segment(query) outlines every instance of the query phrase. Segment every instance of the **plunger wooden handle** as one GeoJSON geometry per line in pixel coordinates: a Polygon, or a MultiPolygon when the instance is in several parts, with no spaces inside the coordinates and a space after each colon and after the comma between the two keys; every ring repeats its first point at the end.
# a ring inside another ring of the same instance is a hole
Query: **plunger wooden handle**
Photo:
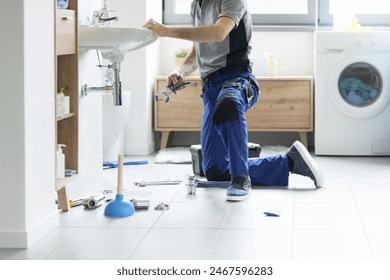
{"type": "Polygon", "coordinates": [[[118,158],[118,170],[117,187],[117,194],[122,194],[123,180],[123,161],[124,163],[123,155],[119,155],[118,158]]]}

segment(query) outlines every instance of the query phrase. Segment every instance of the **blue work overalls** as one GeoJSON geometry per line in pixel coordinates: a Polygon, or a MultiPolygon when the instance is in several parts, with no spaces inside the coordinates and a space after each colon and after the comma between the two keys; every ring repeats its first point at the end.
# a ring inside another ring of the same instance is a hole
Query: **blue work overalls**
{"type": "Polygon", "coordinates": [[[246,124],[245,112],[253,106],[257,101],[259,94],[259,90],[257,82],[250,70],[246,72],[234,72],[220,75],[217,73],[210,81],[207,77],[203,80],[202,96],[204,108],[202,119],[201,137],[202,153],[202,166],[208,180],[226,180],[230,175],[237,176],[249,172],[252,184],[266,186],[287,186],[289,173],[288,166],[288,160],[286,155],[278,155],[265,158],[250,158],[248,161],[248,136],[246,124]],[[224,94],[230,105],[222,106],[218,103],[223,99],[224,94]]]}

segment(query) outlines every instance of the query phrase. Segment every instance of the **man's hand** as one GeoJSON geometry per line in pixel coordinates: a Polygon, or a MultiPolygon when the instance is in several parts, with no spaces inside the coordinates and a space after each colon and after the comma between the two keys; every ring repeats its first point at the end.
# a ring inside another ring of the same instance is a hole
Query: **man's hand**
{"type": "MultiPolygon", "coordinates": [[[[171,88],[173,88],[182,84],[185,82],[182,76],[176,71],[173,71],[167,78],[167,83],[168,85],[172,85],[171,88]]],[[[180,90],[184,89],[185,87],[186,86],[181,86],[183,87],[179,87],[176,91],[172,91],[175,93],[180,90]]]]}
{"type": "Polygon", "coordinates": [[[169,32],[169,28],[164,25],[159,23],[152,19],[149,19],[143,26],[143,27],[151,30],[157,35],[160,37],[167,37],[169,32]]]}

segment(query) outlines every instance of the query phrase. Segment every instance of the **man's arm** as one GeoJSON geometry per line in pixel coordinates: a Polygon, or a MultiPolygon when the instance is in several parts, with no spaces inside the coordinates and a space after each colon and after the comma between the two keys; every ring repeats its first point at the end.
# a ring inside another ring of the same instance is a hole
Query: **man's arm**
{"type": "Polygon", "coordinates": [[[230,17],[224,16],[218,19],[214,24],[205,26],[193,27],[168,27],[162,24],[156,22],[152,19],[145,23],[144,27],[150,29],[160,37],[168,37],[187,40],[195,42],[222,42],[230,32],[235,26],[235,22],[230,17]]]}
{"type": "Polygon", "coordinates": [[[188,55],[186,57],[183,63],[184,64],[179,65],[175,70],[176,71],[182,76],[184,77],[191,73],[197,69],[196,57],[196,53],[195,44],[193,44],[192,48],[188,55]]]}
{"type": "MultiPolygon", "coordinates": [[[[184,83],[184,79],[183,78],[197,69],[195,44],[194,43],[190,52],[185,59],[183,63],[184,64],[179,65],[168,77],[167,79],[167,83],[168,85],[173,84],[174,87],[183,83],[184,83]]],[[[176,91],[184,89],[180,88],[176,91]]]]}

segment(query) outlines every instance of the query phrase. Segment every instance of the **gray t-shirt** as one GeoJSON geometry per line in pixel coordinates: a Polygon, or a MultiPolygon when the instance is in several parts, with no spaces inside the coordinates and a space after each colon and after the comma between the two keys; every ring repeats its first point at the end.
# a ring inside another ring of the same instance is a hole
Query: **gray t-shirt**
{"type": "Polygon", "coordinates": [[[252,27],[252,21],[250,13],[247,9],[247,4],[246,0],[203,0],[201,6],[198,0],[194,0],[191,5],[191,11],[192,25],[197,26],[212,25],[221,17],[228,17],[235,21],[236,26],[222,42],[212,42],[202,43],[196,42],[196,50],[197,62],[201,78],[203,78],[215,71],[226,66],[239,65],[252,67],[251,47],[252,27]]]}

